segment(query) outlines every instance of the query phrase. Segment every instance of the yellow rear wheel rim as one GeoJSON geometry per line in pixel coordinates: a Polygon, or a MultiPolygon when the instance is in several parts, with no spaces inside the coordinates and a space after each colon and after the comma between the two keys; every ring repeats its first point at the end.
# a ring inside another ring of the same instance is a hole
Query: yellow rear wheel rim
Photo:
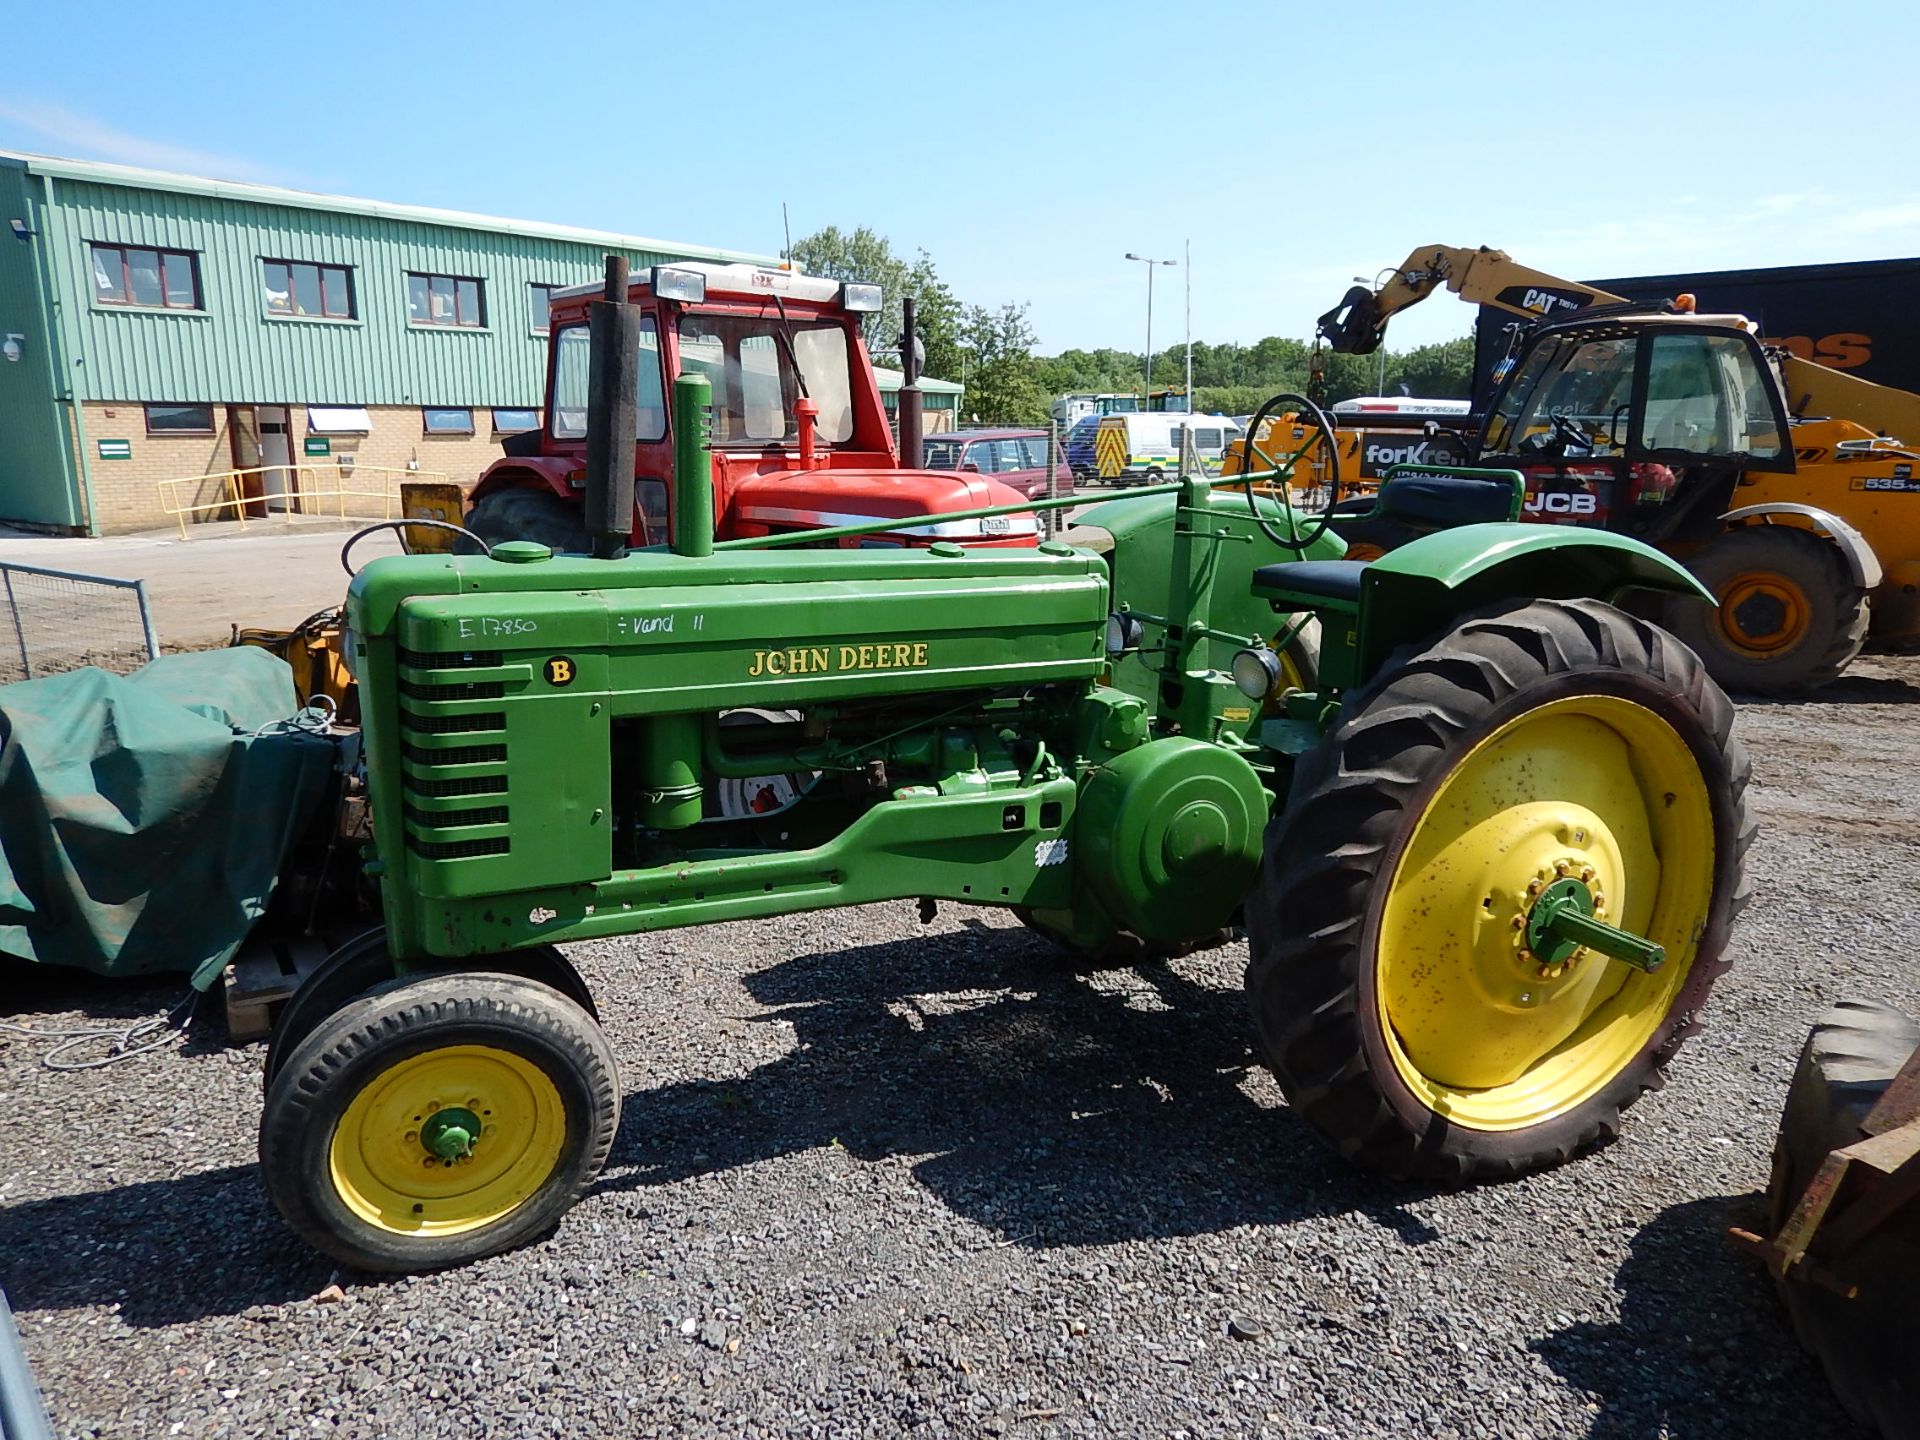
{"type": "Polygon", "coordinates": [[[1505,723],[1467,753],[1424,807],[1393,874],[1381,918],[1374,985],[1385,1039],[1399,1077],[1427,1107],[1464,1127],[1502,1132],[1537,1125],[1580,1107],[1631,1065],[1654,1036],[1686,980],[1711,903],[1715,871],[1712,803],[1699,764],[1680,734],[1650,710],[1618,697],[1587,695],[1542,705],[1505,723]],[[1584,949],[1561,967],[1545,966],[1525,949],[1523,929],[1533,887],[1567,874],[1587,879],[1606,921],[1666,946],[1667,963],[1651,975],[1584,949]]]}
{"type": "Polygon", "coordinates": [[[1715,615],[1725,641],[1739,652],[1756,657],[1772,656],[1793,648],[1804,638],[1811,624],[1811,608],[1802,587],[1775,572],[1758,571],[1736,574],[1723,587],[1715,615]]]}
{"type": "Polygon", "coordinates": [[[330,1146],[330,1171],[338,1197],[364,1222],[393,1233],[426,1238],[467,1233],[502,1219],[536,1193],[557,1167],[566,1136],[565,1108],[557,1087],[540,1067],[518,1054],[492,1047],[464,1044],[431,1050],[398,1062],[379,1073],[354,1096],[336,1128],[330,1146]],[[480,1131],[466,1156],[450,1160],[437,1157],[422,1139],[433,1135],[433,1116],[465,1111],[479,1118],[480,1131]]]}

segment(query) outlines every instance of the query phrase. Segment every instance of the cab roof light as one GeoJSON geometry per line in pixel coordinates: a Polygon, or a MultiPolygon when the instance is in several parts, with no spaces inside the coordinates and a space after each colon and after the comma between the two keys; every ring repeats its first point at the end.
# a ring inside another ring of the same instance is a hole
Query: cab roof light
{"type": "Polygon", "coordinates": [[[653,268],[651,288],[656,297],[683,303],[697,304],[706,300],[707,276],[700,271],[675,267],[657,266],[653,268]]]}
{"type": "Polygon", "coordinates": [[[877,284],[848,281],[841,286],[841,302],[844,309],[854,312],[878,312],[882,307],[883,298],[881,286],[877,284]]]}

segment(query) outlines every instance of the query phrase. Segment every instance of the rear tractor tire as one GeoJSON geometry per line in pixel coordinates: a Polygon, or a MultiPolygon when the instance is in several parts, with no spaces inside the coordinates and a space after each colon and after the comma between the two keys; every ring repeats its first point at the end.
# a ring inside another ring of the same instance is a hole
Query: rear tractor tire
{"type": "Polygon", "coordinates": [[[1300,762],[1286,810],[1270,829],[1261,879],[1247,902],[1249,996],[1263,1052],[1294,1109],[1350,1159],[1390,1176],[1453,1183],[1513,1176],[1556,1163],[1617,1130],[1622,1111],[1655,1086],[1722,970],[1729,927],[1743,903],[1743,861],[1753,831],[1743,802],[1749,763],[1731,732],[1733,709],[1694,655],[1662,630],[1594,601],[1533,601],[1481,613],[1420,648],[1403,651],[1347,700],[1332,732],[1300,762]],[[1593,919],[1664,947],[1665,963],[1650,972],[1534,928],[1574,900],[1593,919]]]}
{"type": "MultiPolygon", "coordinates": [[[[1881,1226],[1835,1263],[1841,1278],[1859,1286],[1850,1299],[1799,1278],[1782,1279],[1777,1284],[1802,1345],[1819,1360],[1835,1392],[1853,1419],[1889,1437],[1913,1433],[1920,1373],[1920,1331],[1912,1323],[1912,1297],[1920,1280],[1920,1235],[1896,1222],[1881,1226]]],[[[1769,1191],[1769,1235],[1779,1234],[1830,1151],[1863,1140],[1862,1123],[1920,1043],[1920,1022],[1878,1001],[1841,1001],[1813,1025],[1791,1083],[1775,1148],[1769,1191]]]]}
{"type": "Polygon", "coordinates": [[[1870,610],[1867,592],[1853,581],[1836,546],[1811,532],[1784,525],[1755,525],[1722,533],[1691,558],[1688,568],[1720,601],[1718,609],[1682,600],[1671,607],[1669,623],[1674,633],[1696,650],[1718,683],[1731,691],[1783,697],[1802,696],[1838,677],[1860,652],[1869,628],[1870,610]]]}
{"type": "MultiPolygon", "coordinates": [[[[494,491],[478,500],[466,516],[466,527],[490,546],[511,540],[529,540],[548,546],[555,553],[585,554],[589,547],[582,509],[551,491],[527,486],[515,486],[494,491]]],[[[456,538],[456,553],[471,554],[482,553],[472,540],[464,536],[456,538]]]]}
{"type": "Polygon", "coordinates": [[[261,1121],[260,1164],[268,1195],[290,1226],[314,1247],[347,1264],[372,1272],[410,1273],[444,1268],[518,1246],[549,1231],[604,1165],[618,1123],[619,1100],[612,1054],[597,1024],[574,1002],[548,986],[517,976],[469,972],[421,978],[357,997],[310,1030],[287,1057],[269,1087],[261,1121]]]}

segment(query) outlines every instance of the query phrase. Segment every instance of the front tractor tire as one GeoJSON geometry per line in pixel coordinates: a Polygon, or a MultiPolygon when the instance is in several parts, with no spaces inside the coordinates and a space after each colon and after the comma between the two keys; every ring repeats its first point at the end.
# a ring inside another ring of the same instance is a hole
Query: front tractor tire
{"type": "Polygon", "coordinates": [[[1270,830],[1261,881],[1247,903],[1250,1001],[1263,1052],[1293,1108],[1349,1158],[1389,1176],[1455,1183],[1512,1176],[1557,1163],[1617,1130],[1622,1111],[1655,1086],[1723,969],[1729,926],[1743,903],[1743,861],[1753,831],[1743,802],[1749,764],[1731,732],[1733,708],[1693,654],[1660,629],[1595,601],[1532,601],[1471,617],[1423,649],[1404,651],[1346,702],[1333,730],[1301,763],[1285,811],[1270,830]],[[1665,963],[1650,971],[1535,930],[1572,896],[1597,921],[1664,947],[1665,963]]]}
{"type": "MultiPolygon", "coordinates": [[[[529,540],[548,546],[555,553],[585,554],[590,546],[581,507],[546,489],[516,485],[494,491],[480,498],[466,516],[465,526],[490,546],[511,540],[529,540]]],[[[479,548],[464,536],[456,540],[456,553],[480,553],[479,548]]]]}
{"type": "Polygon", "coordinates": [[[1756,525],[1724,532],[1691,557],[1687,566],[1719,602],[1718,609],[1686,600],[1673,605],[1669,622],[1675,634],[1698,652],[1716,681],[1731,691],[1778,697],[1802,696],[1837,678],[1860,653],[1871,621],[1868,592],[1854,582],[1836,546],[1809,531],[1783,525],[1756,525]]]}
{"type": "Polygon", "coordinates": [[[269,1087],[261,1121],[260,1164],[268,1195],[287,1223],[308,1243],[339,1261],[369,1271],[412,1274],[456,1265],[526,1243],[552,1228],[604,1165],[617,1126],[619,1103],[612,1054],[597,1024],[575,1003],[547,985],[517,976],[470,972],[409,980],[356,998],[313,1027],[287,1057],[269,1087]]]}

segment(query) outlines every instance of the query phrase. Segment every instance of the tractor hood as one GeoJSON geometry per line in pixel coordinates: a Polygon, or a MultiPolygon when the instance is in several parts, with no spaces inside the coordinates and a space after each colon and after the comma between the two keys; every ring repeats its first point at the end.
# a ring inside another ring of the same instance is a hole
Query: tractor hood
{"type": "MultiPolygon", "coordinates": [[[[982,476],[944,471],[837,468],[759,473],[740,482],[732,492],[730,522],[721,525],[725,533],[746,534],[863,524],[892,519],[945,514],[1025,502],[1026,496],[999,482],[982,476]]],[[[901,526],[896,533],[926,539],[1005,542],[1038,537],[1037,517],[1030,513],[969,519],[937,520],[901,526]]]]}

